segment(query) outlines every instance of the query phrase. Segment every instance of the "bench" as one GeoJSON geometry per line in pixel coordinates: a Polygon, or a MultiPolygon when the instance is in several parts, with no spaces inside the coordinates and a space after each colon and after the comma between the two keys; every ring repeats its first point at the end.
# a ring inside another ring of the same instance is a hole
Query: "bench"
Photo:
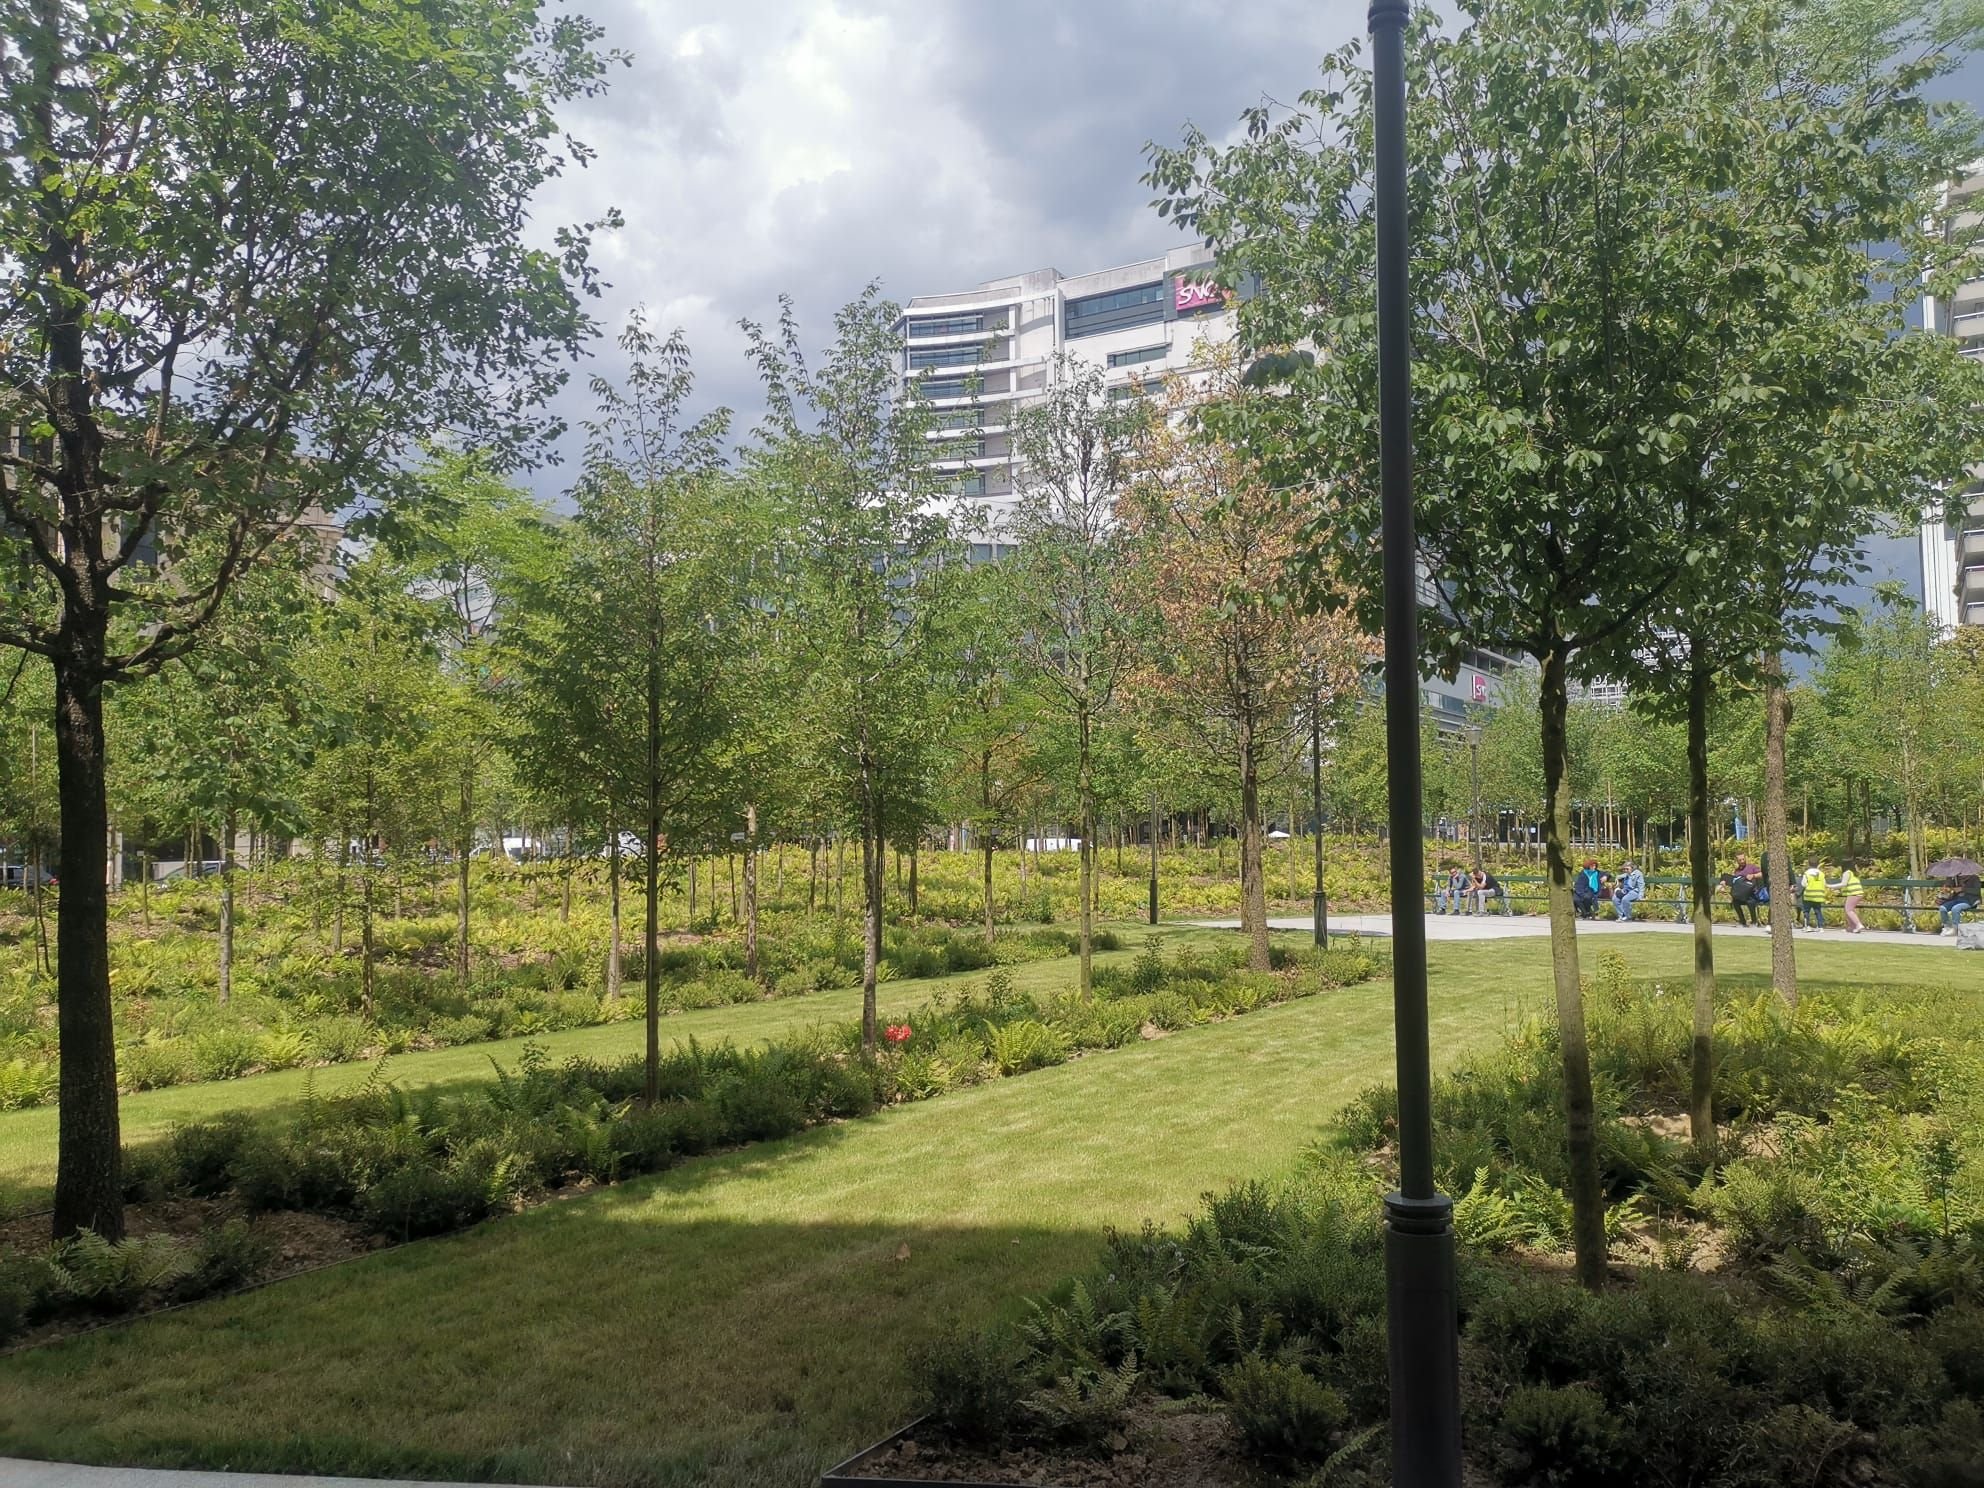
{"type": "MultiPolygon", "coordinates": [[[[1907,932],[1936,930],[1936,901],[1944,887],[1940,880],[1903,878],[1887,879],[1863,878],[1862,918],[1870,928],[1897,928],[1907,932]],[[1875,924],[1875,914],[1899,922],[1893,926],[1875,924]]],[[[1647,875],[1647,893],[1635,912],[1643,918],[1670,911],[1676,924],[1690,921],[1690,879],[1684,875],[1647,875]]],[[[1503,890],[1500,900],[1490,899],[1490,914],[1498,902],[1504,915],[1514,915],[1518,904],[1525,906],[1523,913],[1547,913],[1548,881],[1544,875],[1497,874],[1503,890]]],[[[1714,919],[1731,924],[1736,920],[1725,891],[1719,883],[1713,905],[1714,919]]],[[[1428,888],[1426,902],[1429,912],[1438,913],[1438,896],[1445,891],[1443,882],[1439,889],[1428,888]]],[[[1826,905],[1827,912],[1840,920],[1840,897],[1835,892],[1826,905]]],[[[1474,905],[1471,894],[1464,899],[1464,907],[1446,913],[1473,913],[1474,905]]],[[[1609,901],[1601,901],[1600,915],[1608,918],[1609,901]]],[[[1758,906],[1767,921],[1768,906],[1758,906]]],[[[1984,910],[1971,912],[1984,920],[1984,910]]]]}

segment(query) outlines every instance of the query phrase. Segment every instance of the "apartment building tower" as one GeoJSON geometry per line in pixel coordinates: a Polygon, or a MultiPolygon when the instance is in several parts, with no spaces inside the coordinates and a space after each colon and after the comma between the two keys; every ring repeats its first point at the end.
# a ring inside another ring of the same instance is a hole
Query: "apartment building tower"
{"type": "MultiPolygon", "coordinates": [[[[1961,625],[1984,625],[1984,467],[1972,467],[1961,504],[1947,521],[1941,511],[1927,515],[1919,537],[1925,610],[1946,629],[1961,625]]],[[[1947,298],[1925,294],[1921,306],[1922,329],[1954,337],[1964,357],[1984,361],[1984,257],[1979,258],[1976,275],[1966,280],[1947,298]]],[[[1954,234],[1975,231],[1984,220],[1984,161],[1976,162],[1962,179],[1950,185],[1945,200],[1944,229],[1954,234]]]]}

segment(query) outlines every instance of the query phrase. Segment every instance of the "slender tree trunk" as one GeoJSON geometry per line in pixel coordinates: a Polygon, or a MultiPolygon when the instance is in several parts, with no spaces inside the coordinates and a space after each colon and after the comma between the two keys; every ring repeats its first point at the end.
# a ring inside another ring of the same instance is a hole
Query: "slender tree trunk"
{"type": "Polygon", "coordinates": [[[980,831],[980,846],[982,869],[983,908],[985,932],[988,943],[994,940],[996,932],[994,906],[994,846],[990,831],[980,831]]]}
{"type": "Polygon", "coordinates": [[[609,891],[610,925],[606,978],[607,998],[618,1003],[622,990],[622,858],[621,833],[617,818],[609,814],[609,891]]]}
{"type": "Polygon", "coordinates": [[[471,971],[470,940],[471,878],[471,855],[473,850],[474,794],[475,768],[473,762],[464,761],[459,780],[459,816],[456,846],[456,903],[457,915],[456,938],[456,977],[459,985],[465,992],[469,984],[471,971]]]}
{"type": "Polygon", "coordinates": [[[1259,790],[1259,765],[1251,713],[1244,716],[1239,732],[1241,917],[1249,945],[1249,966],[1256,971],[1270,970],[1270,960],[1259,790]]]}
{"type": "MultiPolygon", "coordinates": [[[[88,1229],[109,1240],[122,1239],[124,1227],[116,1058],[107,948],[108,896],[99,855],[108,828],[101,682],[84,661],[58,659],[55,666],[55,722],[61,838],[59,856],[62,885],[57,907],[57,952],[59,1076],[58,1157],[52,1228],[58,1240],[88,1229]]],[[[84,635],[75,642],[84,655],[101,655],[104,634],[100,620],[93,636],[84,635]]]]}
{"type": "Polygon", "coordinates": [[[574,850],[576,833],[574,828],[568,825],[562,872],[562,891],[560,913],[561,924],[569,924],[572,904],[573,879],[576,863],[574,850]]]}
{"type": "Polygon", "coordinates": [[[332,941],[332,955],[342,956],[344,944],[344,914],[350,855],[351,827],[346,823],[342,828],[337,870],[334,879],[334,903],[332,941]]]}
{"type": "Polygon", "coordinates": [[[877,986],[882,934],[882,909],[885,880],[885,868],[875,767],[864,736],[860,746],[860,797],[864,930],[863,941],[861,1034],[863,1058],[873,1060],[877,1045],[877,986]]]}
{"type": "MultiPolygon", "coordinates": [[[[661,717],[660,630],[650,613],[647,677],[646,800],[644,973],[645,997],[645,1036],[644,1101],[650,1108],[659,1101],[659,980],[659,868],[662,821],[660,766],[661,717]]],[[[691,857],[691,917],[693,922],[694,861],[691,857]]]]}
{"type": "Polygon", "coordinates": [[[235,923],[234,846],[237,820],[231,807],[226,813],[222,823],[218,982],[217,999],[222,1006],[231,1000],[235,923]]]}
{"type": "Polygon", "coordinates": [[[1769,895],[1772,982],[1775,990],[1792,1006],[1797,1004],[1798,992],[1793,932],[1794,913],[1792,864],[1788,836],[1786,750],[1791,708],[1780,655],[1772,653],[1763,658],[1764,702],[1766,712],[1763,809],[1766,852],[1770,858],[1769,895]]]}
{"type": "Polygon", "coordinates": [[[817,904],[820,870],[819,860],[823,845],[817,836],[808,843],[809,852],[808,913],[814,913],[817,909],[817,904]]]}
{"type": "Polygon", "coordinates": [[[726,867],[728,882],[732,925],[738,924],[740,917],[739,892],[737,869],[737,856],[734,851],[726,854],[726,867]]]}
{"type": "Polygon", "coordinates": [[[746,839],[744,846],[744,883],[746,974],[755,981],[759,975],[757,863],[757,809],[754,803],[745,807],[746,839]]]}
{"type": "Polygon", "coordinates": [[[1093,840],[1092,720],[1085,706],[1078,719],[1078,805],[1080,838],[1078,852],[1079,938],[1079,992],[1087,1000],[1093,996],[1093,920],[1091,906],[1090,883],[1093,872],[1093,840]]]}
{"type": "Polygon", "coordinates": [[[372,1016],[374,1004],[374,901],[375,883],[374,846],[376,839],[376,777],[369,764],[366,775],[366,814],[361,905],[361,975],[363,1008],[368,1017],[372,1016]]]}
{"type": "Polygon", "coordinates": [[[909,917],[913,920],[919,915],[919,857],[920,839],[912,841],[909,851],[907,905],[909,917]]]}
{"type": "MultiPolygon", "coordinates": [[[[1688,702],[1689,831],[1688,836],[1691,884],[1694,985],[1690,1106],[1691,1134],[1699,1155],[1712,1162],[1716,1149],[1713,1095],[1713,1042],[1716,990],[1712,936],[1712,896],[1714,888],[1710,852],[1709,754],[1708,715],[1712,680],[1705,662],[1693,661],[1690,668],[1688,702]]],[[[1700,656],[1701,638],[1691,638],[1691,656],[1700,656]]]]}
{"type": "Polygon", "coordinates": [[[149,934],[151,927],[149,908],[149,887],[151,876],[151,856],[148,852],[140,853],[141,881],[140,885],[141,909],[141,918],[144,931],[149,934]]]}
{"type": "Polygon", "coordinates": [[[687,910],[690,930],[693,932],[697,917],[698,882],[699,876],[699,861],[697,855],[691,853],[688,862],[689,877],[688,886],[688,903],[687,910]]]}
{"type": "Polygon", "coordinates": [[[1607,1272],[1607,1246],[1604,1231],[1604,1201],[1597,1155],[1593,1093],[1584,1012],[1575,915],[1572,901],[1569,838],[1568,698],[1565,654],[1554,647],[1543,656],[1540,699],[1542,756],[1546,801],[1545,837],[1552,968],[1564,1069],[1566,1129],[1577,1277],[1588,1290],[1603,1287],[1607,1272]]]}

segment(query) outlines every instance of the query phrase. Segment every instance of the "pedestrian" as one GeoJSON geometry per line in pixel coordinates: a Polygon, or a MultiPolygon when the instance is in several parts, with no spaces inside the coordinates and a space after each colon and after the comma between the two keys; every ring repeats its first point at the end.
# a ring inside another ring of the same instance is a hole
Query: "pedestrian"
{"type": "Polygon", "coordinates": [[[1948,878],[1946,893],[1937,901],[1942,923],[1939,934],[1952,936],[1961,925],[1963,912],[1977,908],[1980,897],[1980,879],[1975,873],[1948,878]]]}
{"type": "Polygon", "coordinates": [[[1623,922],[1633,919],[1633,906],[1645,897],[1645,881],[1643,873],[1637,864],[1629,862],[1621,871],[1613,895],[1613,901],[1617,918],[1623,922]]]}
{"type": "Polygon", "coordinates": [[[1809,858],[1801,880],[1799,905],[1801,926],[1814,930],[1824,930],[1823,912],[1829,897],[1829,886],[1820,862],[1817,858],[1809,858]]]}
{"type": "Polygon", "coordinates": [[[1839,878],[1829,886],[1842,895],[1842,905],[1848,933],[1862,933],[1865,927],[1858,914],[1858,908],[1864,897],[1863,885],[1857,873],[1857,861],[1849,859],[1842,864],[1839,878]]]}
{"type": "Polygon", "coordinates": [[[1739,863],[1737,870],[1722,879],[1729,889],[1731,902],[1738,924],[1754,927],[1760,923],[1757,905],[1757,884],[1754,876],[1743,871],[1747,865],[1739,863]]]}
{"type": "Polygon", "coordinates": [[[1471,875],[1470,888],[1475,900],[1475,914],[1486,914],[1488,901],[1491,895],[1502,903],[1505,913],[1510,912],[1507,903],[1507,892],[1492,873],[1484,868],[1476,868],[1471,875]]]}
{"type": "Polygon", "coordinates": [[[1574,910],[1578,917],[1588,919],[1595,917],[1602,893],[1599,870],[1596,860],[1586,859],[1573,878],[1572,887],[1574,910]]]}

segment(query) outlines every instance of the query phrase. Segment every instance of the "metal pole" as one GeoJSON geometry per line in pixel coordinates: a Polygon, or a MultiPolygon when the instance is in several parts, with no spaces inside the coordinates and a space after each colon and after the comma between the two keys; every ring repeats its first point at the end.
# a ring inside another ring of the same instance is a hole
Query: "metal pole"
{"type": "Polygon", "coordinates": [[[1473,866],[1479,870],[1483,864],[1483,856],[1480,838],[1481,828],[1480,793],[1478,767],[1479,725],[1472,725],[1469,733],[1471,798],[1470,835],[1473,851],[1473,866]]]}
{"type": "Polygon", "coordinates": [[[1312,902],[1315,944],[1327,947],[1328,925],[1324,875],[1325,857],[1322,783],[1320,713],[1321,703],[1320,688],[1313,690],[1311,740],[1312,762],[1312,809],[1314,835],[1314,884],[1312,902]]]}
{"type": "Polygon", "coordinates": [[[1433,1173],[1418,703],[1417,580],[1411,484],[1410,373],[1404,42],[1410,0],[1372,0],[1369,11],[1373,64],[1377,308],[1385,658],[1395,1014],[1401,1186],[1385,1199],[1393,1480],[1399,1488],[1458,1488],[1461,1478],[1456,1281],[1451,1201],[1436,1190],[1433,1173]]]}
{"type": "Polygon", "coordinates": [[[1157,799],[1153,794],[1151,808],[1150,833],[1150,857],[1148,919],[1153,927],[1159,922],[1159,835],[1160,817],[1157,799]]]}

